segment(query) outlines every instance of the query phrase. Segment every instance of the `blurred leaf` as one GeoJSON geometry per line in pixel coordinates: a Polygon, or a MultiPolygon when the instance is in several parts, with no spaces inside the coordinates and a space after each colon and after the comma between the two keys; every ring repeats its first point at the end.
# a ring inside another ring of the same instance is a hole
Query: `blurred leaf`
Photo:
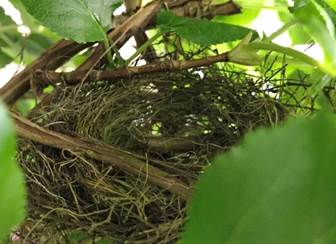
{"type": "Polygon", "coordinates": [[[13,61],[14,60],[0,49],[0,68],[4,67],[5,66],[13,61]]]}
{"type": "Polygon", "coordinates": [[[14,6],[20,13],[22,21],[23,21],[24,25],[28,26],[29,28],[32,32],[37,31],[40,25],[39,24],[27,11],[21,1],[22,0],[10,0],[10,1],[14,6]]]}
{"type": "Polygon", "coordinates": [[[17,41],[21,36],[21,35],[17,30],[17,26],[15,22],[7,15],[5,13],[3,9],[3,8],[0,7],[0,46],[8,46],[13,42],[17,41]]]}
{"type": "Polygon", "coordinates": [[[43,51],[49,47],[53,42],[44,35],[36,33],[32,33],[25,39],[23,44],[25,48],[25,50],[36,56],[40,55],[43,51]]]}
{"type": "Polygon", "coordinates": [[[15,161],[15,152],[16,148],[14,127],[3,105],[0,105],[0,126],[1,130],[0,137],[0,217],[0,240],[6,237],[14,226],[19,224],[23,220],[25,213],[25,206],[26,204],[25,197],[24,178],[18,166],[15,161]]]}
{"type": "Polygon", "coordinates": [[[240,40],[246,36],[249,32],[253,32],[252,30],[245,27],[222,23],[205,20],[193,19],[184,17],[180,17],[175,15],[171,12],[167,11],[161,11],[157,18],[157,23],[159,27],[165,32],[172,31],[176,32],[179,36],[186,39],[198,44],[205,46],[238,40],[240,40]]]}
{"type": "Polygon", "coordinates": [[[26,0],[22,2],[28,12],[41,22],[42,24],[66,38],[72,39],[78,42],[87,42],[101,40],[105,39],[105,29],[108,17],[111,21],[112,11],[112,5],[117,0],[71,0],[65,1],[43,0],[26,0]]]}
{"type": "Polygon", "coordinates": [[[262,129],[248,135],[240,146],[236,147],[229,153],[219,156],[201,178],[195,188],[189,208],[189,215],[181,243],[201,244],[205,243],[220,244],[230,243],[249,244],[281,244],[336,243],[336,213],[335,209],[336,203],[335,181],[336,169],[335,159],[336,155],[334,143],[336,136],[336,118],[334,114],[324,111],[312,119],[301,119],[293,120],[272,130],[262,129]]]}
{"type": "Polygon", "coordinates": [[[227,23],[230,24],[248,26],[253,20],[257,18],[263,6],[265,1],[263,0],[235,0],[237,1],[233,1],[238,4],[241,8],[241,13],[239,14],[230,15],[226,16],[215,16],[214,20],[227,23]]]}
{"type": "Polygon", "coordinates": [[[31,98],[26,98],[28,99],[20,99],[16,104],[17,107],[21,115],[23,115],[25,118],[29,113],[36,105],[36,100],[31,98]]]}
{"type": "MultiPolygon", "coordinates": [[[[293,25],[288,29],[288,33],[292,41],[292,45],[303,44],[307,44],[312,42],[312,39],[310,35],[299,25],[293,25]]],[[[283,12],[279,12],[278,15],[280,19],[283,23],[287,23],[291,21],[293,17],[291,13],[288,10],[287,12],[281,11],[283,12]]]]}
{"type": "Polygon", "coordinates": [[[325,0],[326,3],[332,8],[333,8],[334,11],[336,11],[336,1],[334,0],[325,0]]]}
{"type": "Polygon", "coordinates": [[[7,15],[6,15],[4,10],[0,5],[0,27],[6,26],[9,25],[16,25],[16,23],[7,15]]]}
{"type": "Polygon", "coordinates": [[[335,30],[334,25],[327,12],[318,4],[313,0],[302,0],[298,1],[295,1],[295,5],[292,11],[295,18],[307,33],[309,33],[313,40],[320,45],[324,52],[324,62],[321,67],[327,72],[332,75],[336,75],[336,45],[335,30]]]}
{"type": "Polygon", "coordinates": [[[317,3],[323,7],[323,8],[327,13],[331,19],[335,26],[336,24],[336,8],[334,7],[333,9],[332,5],[334,6],[336,6],[336,2],[332,3],[334,4],[326,3],[329,1],[321,0],[316,0],[317,3]]]}

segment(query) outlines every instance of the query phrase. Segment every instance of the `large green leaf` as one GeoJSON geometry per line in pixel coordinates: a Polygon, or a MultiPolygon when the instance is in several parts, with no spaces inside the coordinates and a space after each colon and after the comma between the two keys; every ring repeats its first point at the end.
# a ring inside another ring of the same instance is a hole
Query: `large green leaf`
{"type": "Polygon", "coordinates": [[[157,19],[157,23],[159,27],[165,32],[169,31],[173,31],[177,33],[181,37],[193,42],[204,46],[240,40],[245,37],[248,33],[252,31],[251,29],[245,27],[222,23],[205,20],[187,18],[185,17],[180,17],[175,15],[171,12],[167,11],[163,11],[159,13],[157,19]]]}
{"type": "Polygon", "coordinates": [[[116,0],[69,0],[65,1],[57,0],[25,0],[21,2],[26,7],[27,11],[37,19],[44,25],[65,38],[72,39],[78,42],[87,42],[101,40],[105,39],[105,32],[111,22],[112,13],[113,9],[112,6],[116,0]]]}
{"type": "Polygon", "coordinates": [[[205,243],[218,244],[296,244],[319,243],[336,243],[336,162],[335,140],[336,136],[336,118],[334,114],[325,112],[317,114],[313,119],[301,119],[293,120],[272,130],[268,129],[262,129],[248,135],[240,146],[236,147],[229,153],[219,156],[201,178],[196,186],[189,208],[188,219],[181,243],[201,244],[205,243]]]}
{"type": "Polygon", "coordinates": [[[313,40],[321,46],[324,52],[324,61],[321,66],[324,70],[330,74],[336,76],[336,44],[335,29],[334,24],[331,19],[327,12],[323,7],[313,0],[301,0],[295,1],[295,5],[292,11],[294,17],[307,33],[309,33],[313,40]]]}
{"type": "Polygon", "coordinates": [[[15,140],[14,127],[3,105],[0,104],[0,129],[1,127],[0,136],[0,217],[0,240],[10,233],[11,228],[18,224],[23,220],[25,213],[25,195],[24,178],[18,166],[15,161],[15,155],[16,145],[15,140]]]}

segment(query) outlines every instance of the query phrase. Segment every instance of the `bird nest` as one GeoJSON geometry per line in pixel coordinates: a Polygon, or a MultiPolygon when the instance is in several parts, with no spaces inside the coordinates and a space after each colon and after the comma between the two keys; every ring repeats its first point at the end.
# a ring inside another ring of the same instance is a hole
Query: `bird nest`
{"type": "MultiPolygon", "coordinates": [[[[100,81],[82,83],[75,86],[58,86],[48,97],[48,102],[41,103],[29,114],[29,119],[43,127],[72,137],[80,137],[103,145],[109,145],[119,152],[127,155],[128,164],[142,163],[145,172],[147,167],[153,167],[181,182],[191,188],[199,175],[217,152],[226,150],[238,142],[246,132],[260,126],[270,126],[284,119],[287,110],[265,88],[265,79],[252,76],[241,72],[223,70],[213,67],[201,69],[194,69],[183,72],[148,74],[120,80],[116,82],[100,81]]],[[[172,243],[178,239],[186,216],[186,199],[151,179],[150,175],[134,173],[103,160],[98,160],[80,151],[57,148],[21,139],[19,143],[18,157],[26,176],[29,202],[29,207],[25,230],[31,240],[40,238],[42,233],[45,238],[66,238],[66,234],[81,231],[90,234],[90,238],[98,238],[107,236],[116,243],[172,243]],[[48,234],[50,230],[56,231],[60,235],[48,234]]]]}

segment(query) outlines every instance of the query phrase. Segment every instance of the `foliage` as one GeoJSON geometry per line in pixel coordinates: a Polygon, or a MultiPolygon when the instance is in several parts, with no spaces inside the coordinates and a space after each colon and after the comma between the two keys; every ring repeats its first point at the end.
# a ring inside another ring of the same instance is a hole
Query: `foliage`
{"type": "Polygon", "coordinates": [[[263,129],[248,135],[241,145],[232,149],[230,153],[217,157],[213,164],[201,178],[196,187],[190,206],[189,217],[181,243],[305,243],[332,243],[336,241],[336,237],[334,231],[336,220],[334,208],[336,201],[334,186],[336,171],[334,160],[336,156],[333,144],[336,133],[336,118],[334,114],[324,111],[312,119],[299,119],[291,121],[270,131],[263,129]]]}
{"type": "Polygon", "coordinates": [[[0,104],[0,126],[1,130],[0,139],[0,197],[1,201],[0,208],[0,240],[4,238],[9,234],[10,230],[21,222],[25,215],[25,197],[24,178],[15,160],[15,149],[16,151],[15,135],[13,125],[3,105],[0,104]]]}
{"type": "Polygon", "coordinates": [[[301,0],[303,1],[296,1],[293,9],[292,9],[294,17],[298,22],[311,37],[315,41],[323,48],[324,52],[325,60],[323,66],[326,70],[328,72],[333,75],[336,75],[336,46],[335,29],[335,25],[324,8],[313,0],[309,1],[301,0]],[[307,15],[308,12],[311,15],[307,15]]]}

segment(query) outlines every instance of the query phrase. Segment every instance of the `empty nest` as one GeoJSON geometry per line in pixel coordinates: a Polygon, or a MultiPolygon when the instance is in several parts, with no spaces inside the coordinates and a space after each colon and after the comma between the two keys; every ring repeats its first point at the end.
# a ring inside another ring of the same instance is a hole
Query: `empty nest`
{"type": "MultiPolygon", "coordinates": [[[[191,187],[212,158],[216,153],[227,150],[239,141],[246,132],[261,126],[270,126],[284,119],[287,113],[283,105],[265,89],[266,79],[251,76],[241,72],[223,70],[215,67],[190,70],[184,72],[151,74],[120,80],[116,82],[99,81],[79,84],[73,87],[62,85],[57,86],[49,97],[48,103],[41,103],[29,114],[29,119],[45,128],[75,137],[79,136],[114,146],[147,165],[152,165],[168,173],[191,187]]],[[[29,201],[29,210],[25,228],[30,240],[39,239],[42,234],[47,241],[66,239],[68,234],[80,231],[90,234],[90,238],[108,237],[116,243],[173,243],[178,239],[186,216],[186,202],[177,195],[152,183],[146,179],[120,169],[110,164],[92,159],[75,151],[63,150],[21,139],[19,143],[18,158],[26,175],[29,201]],[[51,230],[58,232],[57,236],[51,230]]]]}

